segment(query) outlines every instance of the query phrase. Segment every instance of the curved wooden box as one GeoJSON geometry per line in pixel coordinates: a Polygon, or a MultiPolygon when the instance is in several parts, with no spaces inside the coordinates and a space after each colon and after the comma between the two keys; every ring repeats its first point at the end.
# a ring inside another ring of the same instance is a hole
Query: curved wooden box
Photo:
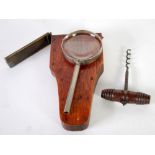
{"type": "MultiPolygon", "coordinates": [[[[71,110],[69,114],[67,114],[63,112],[67,95],[72,77],[72,75],[74,68],[74,64],[72,64],[65,59],[62,52],[61,45],[62,40],[65,35],[51,35],[51,46],[50,63],[50,67],[51,71],[54,75],[56,77],[58,86],[59,102],[59,106],[60,116],[62,123],[63,127],[68,130],[76,131],[85,129],[88,127],[91,110],[91,105],[93,97],[95,87],[98,80],[103,71],[103,55],[102,55],[94,62],[88,65],[82,66],[81,66],[76,86],[72,103],[71,110]]],[[[99,35],[102,37],[101,33],[99,35]]]]}

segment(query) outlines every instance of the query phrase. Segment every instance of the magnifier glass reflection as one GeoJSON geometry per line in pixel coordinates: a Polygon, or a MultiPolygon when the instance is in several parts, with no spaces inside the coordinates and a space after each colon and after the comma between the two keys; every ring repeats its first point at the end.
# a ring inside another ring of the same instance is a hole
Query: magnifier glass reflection
{"type": "Polygon", "coordinates": [[[71,106],[74,94],[75,88],[77,81],[79,73],[80,67],[81,65],[85,65],[89,64],[93,62],[102,54],[103,50],[102,43],[101,39],[99,35],[89,31],[85,30],[80,30],[71,33],[65,36],[62,42],[62,45],[61,45],[64,56],[68,61],[74,64],[75,64],[74,70],[72,78],[70,85],[70,87],[68,92],[66,101],[64,109],[64,113],[69,113],[70,111],[71,106]]]}

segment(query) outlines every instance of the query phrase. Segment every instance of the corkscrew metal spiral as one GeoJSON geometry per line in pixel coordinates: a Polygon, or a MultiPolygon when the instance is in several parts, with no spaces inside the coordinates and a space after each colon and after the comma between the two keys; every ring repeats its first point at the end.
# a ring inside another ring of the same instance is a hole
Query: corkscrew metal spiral
{"type": "Polygon", "coordinates": [[[131,49],[127,49],[126,54],[126,69],[129,69],[130,62],[131,56],[131,49]]]}
{"type": "Polygon", "coordinates": [[[144,93],[138,92],[128,91],[128,85],[129,69],[130,62],[131,56],[130,58],[131,54],[131,49],[127,49],[126,54],[126,66],[125,79],[124,90],[110,89],[108,89],[102,90],[101,97],[107,100],[120,102],[124,105],[128,103],[133,103],[142,105],[143,104],[149,104],[150,102],[150,95],[144,93]]]}
{"type": "Polygon", "coordinates": [[[129,72],[129,68],[131,56],[131,49],[127,49],[126,54],[126,68],[125,77],[125,81],[124,90],[128,90],[128,82],[129,72]]]}

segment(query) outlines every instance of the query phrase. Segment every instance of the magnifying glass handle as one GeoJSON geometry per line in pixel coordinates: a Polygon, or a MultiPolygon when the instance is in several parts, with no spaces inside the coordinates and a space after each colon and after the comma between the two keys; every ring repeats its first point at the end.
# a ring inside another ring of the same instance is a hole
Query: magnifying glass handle
{"type": "Polygon", "coordinates": [[[73,99],[75,88],[77,81],[80,68],[80,64],[76,64],[74,68],[74,70],[72,78],[70,85],[70,86],[67,97],[65,106],[64,111],[65,113],[69,113],[70,112],[71,104],[73,99]]]}

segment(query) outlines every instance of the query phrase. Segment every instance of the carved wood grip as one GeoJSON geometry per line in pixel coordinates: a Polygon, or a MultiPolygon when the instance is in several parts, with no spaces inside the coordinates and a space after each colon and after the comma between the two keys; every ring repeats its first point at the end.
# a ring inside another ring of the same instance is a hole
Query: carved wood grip
{"type": "Polygon", "coordinates": [[[111,89],[104,89],[106,90],[102,90],[101,97],[107,100],[120,102],[124,105],[128,103],[133,103],[142,105],[143,104],[149,104],[150,102],[150,95],[139,92],[134,92],[121,90],[111,89]]]}

